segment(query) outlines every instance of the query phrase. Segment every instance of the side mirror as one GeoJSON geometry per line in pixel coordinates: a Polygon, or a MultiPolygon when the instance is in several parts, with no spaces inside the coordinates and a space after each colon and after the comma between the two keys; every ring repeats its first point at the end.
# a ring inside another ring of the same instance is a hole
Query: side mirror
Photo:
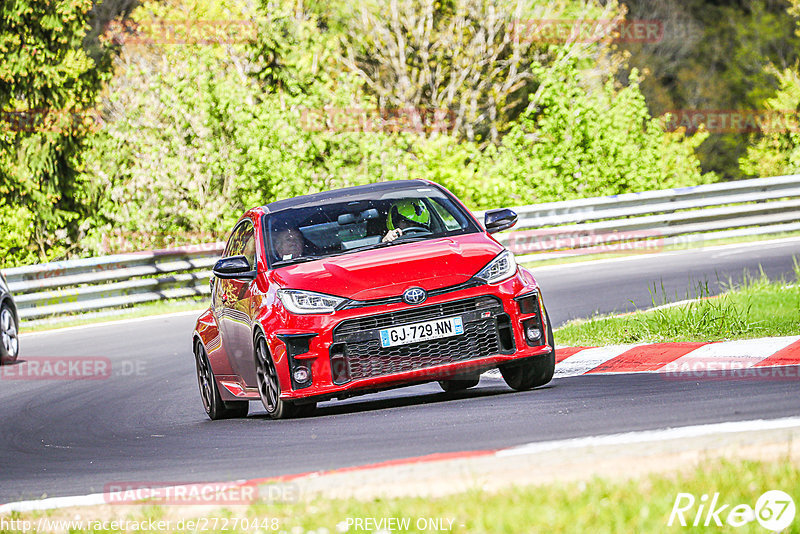
{"type": "Polygon", "coordinates": [[[495,233],[510,228],[516,224],[518,219],[518,215],[513,210],[505,208],[500,209],[486,210],[484,218],[484,225],[488,233],[495,233]]]}
{"type": "Polygon", "coordinates": [[[258,271],[251,269],[249,262],[245,256],[240,255],[223,258],[217,261],[212,270],[214,276],[220,279],[246,279],[251,280],[255,278],[258,271]]]}

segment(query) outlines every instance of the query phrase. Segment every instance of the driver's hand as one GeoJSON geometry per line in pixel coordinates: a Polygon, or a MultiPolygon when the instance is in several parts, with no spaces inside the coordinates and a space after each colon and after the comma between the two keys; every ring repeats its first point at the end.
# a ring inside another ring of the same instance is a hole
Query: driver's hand
{"type": "Polygon", "coordinates": [[[398,228],[390,231],[383,237],[382,242],[389,242],[393,241],[402,235],[402,230],[398,228]]]}

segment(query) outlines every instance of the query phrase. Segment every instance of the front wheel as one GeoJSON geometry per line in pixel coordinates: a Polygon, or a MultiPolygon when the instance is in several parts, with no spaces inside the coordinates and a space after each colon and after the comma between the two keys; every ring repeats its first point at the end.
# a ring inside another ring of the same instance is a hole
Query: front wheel
{"type": "Polygon", "coordinates": [[[527,390],[547,384],[552,380],[554,374],[555,364],[555,343],[553,337],[552,326],[548,315],[546,315],[548,324],[547,331],[548,340],[551,350],[549,354],[530,358],[516,362],[509,363],[500,367],[500,371],[507,385],[513,389],[519,391],[527,390]]]}
{"type": "Polygon", "coordinates": [[[280,398],[280,384],[276,368],[268,350],[265,338],[260,334],[255,341],[255,360],[257,381],[260,396],[269,418],[274,419],[282,419],[312,415],[316,408],[316,403],[310,403],[299,405],[280,398]]]}
{"type": "Polygon", "coordinates": [[[208,417],[212,420],[247,417],[249,408],[249,401],[230,401],[226,402],[222,400],[207,356],[204,348],[201,342],[197,341],[195,344],[195,358],[198,383],[204,407],[208,417]]]}

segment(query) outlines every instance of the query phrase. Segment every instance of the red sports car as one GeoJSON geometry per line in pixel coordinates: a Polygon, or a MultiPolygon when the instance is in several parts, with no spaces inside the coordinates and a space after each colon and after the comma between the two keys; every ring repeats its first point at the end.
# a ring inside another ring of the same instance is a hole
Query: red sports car
{"type": "Polygon", "coordinates": [[[391,181],[281,200],[247,211],[233,229],[223,255],[213,268],[211,307],[197,320],[192,342],[204,408],[211,419],[247,416],[250,400],[261,400],[270,418],[276,419],[311,414],[318,402],[436,380],[446,392],[475,387],[482,372],[497,367],[510,388],[523,391],[551,381],[556,363],[552,330],[537,283],[530,272],[516,265],[514,256],[489,235],[515,225],[518,216],[508,208],[487,211],[483,225],[448,191],[432,181],[391,181]]]}

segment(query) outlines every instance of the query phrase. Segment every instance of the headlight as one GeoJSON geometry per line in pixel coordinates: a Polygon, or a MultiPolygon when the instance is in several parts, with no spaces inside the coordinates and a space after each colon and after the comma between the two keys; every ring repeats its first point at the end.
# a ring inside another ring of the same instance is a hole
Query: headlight
{"type": "Polygon", "coordinates": [[[495,283],[503,281],[513,276],[517,270],[517,265],[513,253],[507,250],[497,256],[475,275],[475,278],[481,279],[488,283],[495,283]]]}
{"type": "Polygon", "coordinates": [[[335,311],[336,307],[343,303],[346,299],[339,297],[308,291],[288,289],[280,289],[277,294],[286,309],[292,313],[299,314],[318,314],[331,313],[335,311]]]}

